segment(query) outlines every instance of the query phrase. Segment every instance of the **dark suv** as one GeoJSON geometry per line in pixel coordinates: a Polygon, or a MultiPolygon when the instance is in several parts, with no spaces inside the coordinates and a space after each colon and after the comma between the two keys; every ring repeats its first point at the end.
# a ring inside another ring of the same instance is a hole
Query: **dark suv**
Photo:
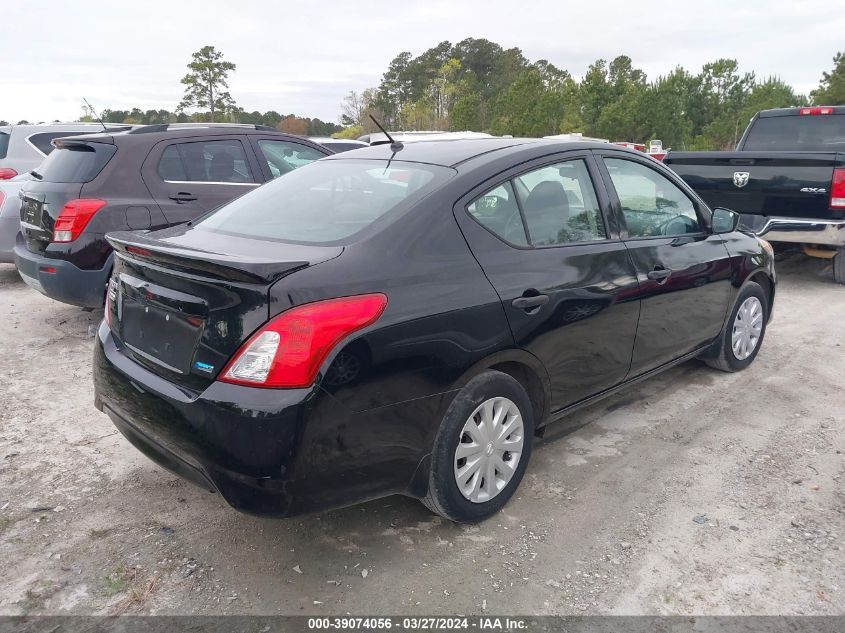
{"type": "Polygon", "coordinates": [[[107,232],[119,230],[153,230],[187,222],[273,179],[333,152],[316,143],[263,126],[243,125],[186,124],[144,126],[125,132],[66,138],[54,141],[55,149],[21,190],[21,230],[14,247],[15,263],[23,279],[35,289],[56,300],[83,307],[100,307],[103,303],[106,284],[112,269],[112,249],[104,238],[107,232]]]}

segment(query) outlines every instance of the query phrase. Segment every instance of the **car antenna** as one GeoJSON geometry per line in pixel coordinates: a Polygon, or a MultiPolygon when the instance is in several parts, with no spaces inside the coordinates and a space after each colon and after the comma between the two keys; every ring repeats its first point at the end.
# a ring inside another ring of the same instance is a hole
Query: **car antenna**
{"type": "Polygon", "coordinates": [[[387,138],[390,142],[390,147],[394,153],[400,151],[404,147],[402,143],[393,139],[393,138],[373,115],[369,113],[369,116],[374,123],[387,138]]]}
{"type": "Polygon", "coordinates": [[[83,96],[83,100],[91,113],[94,117],[103,127],[104,131],[108,131],[108,130],[101,118],[97,114],[95,110],[87,100],[83,96]]]}

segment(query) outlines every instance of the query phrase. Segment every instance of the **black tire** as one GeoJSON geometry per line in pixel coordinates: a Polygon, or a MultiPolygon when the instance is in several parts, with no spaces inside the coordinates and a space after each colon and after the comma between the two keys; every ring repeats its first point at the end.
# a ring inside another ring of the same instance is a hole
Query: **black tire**
{"type": "Polygon", "coordinates": [[[478,522],[498,512],[508,501],[520,483],[531,455],[535,424],[531,402],[524,388],[512,376],[496,371],[486,371],[471,380],[456,396],[450,405],[440,425],[433,447],[427,497],[421,500],[429,509],[443,517],[455,522],[468,523],[478,522]],[[505,397],[515,404],[522,418],[523,426],[523,445],[518,464],[510,480],[496,495],[484,502],[472,502],[462,494],[455,479],[455,455],[465,425],[475,410],[484,402],[495,397],[505,397]]]}
{"type": "Polygon", "coordinates": [[[839,248],[832,260],[833,276],[835,282],[841,284],[845,284],[845,249],[839,248]]]}
{"type": "Polygon", "coordinates": [[[748,282],[743,286],[738,295],[734,306],[723,331],[711,352],[701,358],[707,365],[725,372],[735,372],[743,370],[754,361],[763,343],[766,331],[769,314],[769,307],[766,293],[760,285],[754,282],[748,282]],[[763,312],[763,320],[761,333],[755,347],[749,356],[741,360],[735,356],[732,346],[733,327],[739,310],[743,303],[751,297],[756,297],[760,302],[763,312]]]}

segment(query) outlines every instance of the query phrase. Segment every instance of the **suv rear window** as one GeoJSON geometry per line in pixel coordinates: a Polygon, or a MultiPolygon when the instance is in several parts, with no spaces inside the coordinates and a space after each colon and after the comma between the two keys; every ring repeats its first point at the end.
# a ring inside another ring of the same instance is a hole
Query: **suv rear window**
{"type": "Polygon", "coordinates": [[[9,143],[10,133],[0,132],[0,159],[6,158],[9,143]]]}
{"type": "Polygon", "coordinates": [[[845,115],[789,115],[783,116],[758,118],[750,129],[742,149],[749,151],[843,151],[845,147],[845,115]]]}
{"type": "Polygon", "coordinates": [[[314,244],[335,243],[346,240],[377,222],[406,210],[414,203],[451,177],[456,172],[446,167],[394,161],[330,160],[313,162],[228,203],[198,222],[197,226],[202,229],[254,238],[289,241],[314,244]]]}
{"type": "Polygon", "coordinates": [[[41,176],[43,181],[57,183],[85,183],[95,179],[116,152],[116,146],[108,144],[91,142],[82,144],[68,144],[56,149],[50,154],[36,171],[41,176]]]}

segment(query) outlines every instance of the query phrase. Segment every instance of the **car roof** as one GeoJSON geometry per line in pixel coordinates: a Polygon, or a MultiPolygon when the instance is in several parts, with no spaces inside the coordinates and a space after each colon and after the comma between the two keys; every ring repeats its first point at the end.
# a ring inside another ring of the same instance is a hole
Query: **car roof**
{"type": "Polygon", "coordinates": [[[227,135],[228,134],[273,136],[298,142],[313,146],[320,146],[306,137],[285,133],[271,127],[246,124],[163,124],[139,126],[127,131],[113,132],[105,132],[80,136],[66,137],[61,141],[69,141],[102,142],[112,144],[121,143],[154,143],[164,140],[195,137],[227,135]]]}
{"type": "MultiPolygon", "coordinates": [[[[534,138],[495,138],[486,138],[450,140],[427,140],[404,144],[402,149],[394,152],[389,144],[381,144],[351,151],[329,157],[328,160],[358,159],[394,160],[406,162],[417,162],[452,167],[480,157],[510,149],[533,147],[547,149],[551,152],[581,149],[608,149],[608,144],[595,142],[571,142],[534,138]]],[[[634,151],[619,147],[613,147],[625,151],[634,151]]]]}

